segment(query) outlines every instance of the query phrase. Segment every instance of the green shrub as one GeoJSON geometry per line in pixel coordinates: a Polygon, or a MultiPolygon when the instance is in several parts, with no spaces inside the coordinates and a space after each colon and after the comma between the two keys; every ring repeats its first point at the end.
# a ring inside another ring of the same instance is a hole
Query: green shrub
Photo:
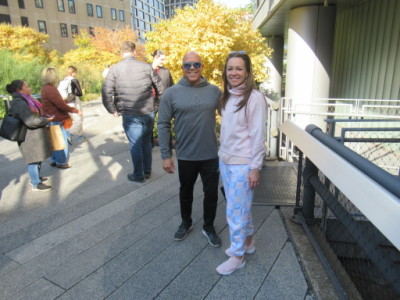
{"type": "Polygon", "coordinates": [[[0,50],[0,94],[5,95],[9,94],[5,90],[6,85],[10,83],[14,80],[19,79],[26,81],[31,88],[34,94],[40,93],[42,86],[40,76],[42,71],[46,66],[38,60],[22,61],[13,55],[10,51],[6,50],[0,50]]]}
{"type": "Polygon", "coordinates": [[[96,93],[84,93],[84,94],[81,98],[82,101],[89,101],[99,99],[97,98],[101,97],[101,95],[96,93]]]}
{"type": "Polygon", "coordinates": [[[0,119],[4,118],[5,112],[6,114],[4,102],[2,98],[0,98],[0,119]]]}

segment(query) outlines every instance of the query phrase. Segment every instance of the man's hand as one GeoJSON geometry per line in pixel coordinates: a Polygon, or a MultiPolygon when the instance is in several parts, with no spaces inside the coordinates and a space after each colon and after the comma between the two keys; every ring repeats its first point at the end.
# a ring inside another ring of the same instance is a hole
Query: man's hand
{"type": "Polygon", "coordinates": [[[164,170],[168,173],[174,173],[175,169],[175,166],[172,158],[167,158],[163,160],[162,165],[164,170]]]}
{"type": "Polygon", "coordinates": [[[119,117],[119,116],[118,112],[114,112],[113,115],[115,117],[119,117]]]}

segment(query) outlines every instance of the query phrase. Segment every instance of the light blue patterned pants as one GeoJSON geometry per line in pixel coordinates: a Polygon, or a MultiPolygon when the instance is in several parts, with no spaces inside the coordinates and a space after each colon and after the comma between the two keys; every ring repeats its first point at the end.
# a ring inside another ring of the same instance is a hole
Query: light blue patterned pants
{"type": "Polygon", "coordinates": [[[220,160],[219,164],[222,181],[225,191],[227,206],[226,213],[230,232],[231,250],[233,255],[238,256],[243,256],[245,251],[245,239],[253,234],[253,225],[252,221],[251,208],[254,190],[249,187],[249,182],[248,177],[250,170],[249,165],[227,165],[220,160]]]}

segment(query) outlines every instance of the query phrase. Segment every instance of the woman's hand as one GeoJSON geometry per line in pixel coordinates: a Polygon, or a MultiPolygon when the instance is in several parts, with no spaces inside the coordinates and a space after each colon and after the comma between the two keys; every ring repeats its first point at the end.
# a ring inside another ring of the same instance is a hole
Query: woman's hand
{"type": "Polygon", "coordinates": [[[250,188],[254,188],[253,189],[259,184],[260,180],[260,171],[258,170],[250,170],[248,180],[249,178],[249,182],[250,188]]]}
{"type": "Polygon", "coordinates": [[[78,113],[79,116],[83,116],[83,112],[79,110],[78,113]]]}
{"type": "Polygon", "coordinates": [[[162,165],[164,170],[168,173],[174,173],[175,169],[175,166],[172,158],[165,158],[167,159],[163,159],[162,165]]]}

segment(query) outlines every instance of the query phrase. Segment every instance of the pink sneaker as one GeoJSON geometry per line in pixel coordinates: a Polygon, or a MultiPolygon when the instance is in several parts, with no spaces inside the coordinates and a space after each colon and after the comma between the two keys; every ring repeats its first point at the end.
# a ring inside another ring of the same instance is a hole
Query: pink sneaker
{"type": "Polygon", "coordinates": [[[232,256],[226,261],[217,267],[216,270],[219,274],[224,275],[228,275],[239,269],[243,268],[245,266],[245,262],[243,258],[241,259],[235,258],[237,257],[232,256]]]}
{"type": "MultiPolygon", "coordinates": [[[[256,250],[255,246],[255,242],[253,239],[250,245],[245,245],[245,253],[247,254],[251,254],[255,252],[256,250]]],[[[229,248],[225,250],[225,253],[226,255],[231,257],[232,255],[231,249],[229,248]]]]}

